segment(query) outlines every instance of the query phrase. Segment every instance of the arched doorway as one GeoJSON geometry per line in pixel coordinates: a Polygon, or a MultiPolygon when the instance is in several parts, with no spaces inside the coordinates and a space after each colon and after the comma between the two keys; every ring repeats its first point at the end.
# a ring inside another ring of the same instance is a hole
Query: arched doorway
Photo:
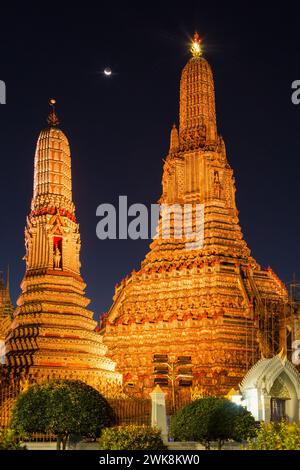
{"type": "Polygon", "coordinates": [[[241,398],[241,402],[253,415],[257,421],[266,421],[264,422],[287,420],[291,422],[300,422],[300,376],[296,368],[295,368],[282,353],[270,359],[262,359],[255,364],[248,372],[240,385],[241,398]]]}

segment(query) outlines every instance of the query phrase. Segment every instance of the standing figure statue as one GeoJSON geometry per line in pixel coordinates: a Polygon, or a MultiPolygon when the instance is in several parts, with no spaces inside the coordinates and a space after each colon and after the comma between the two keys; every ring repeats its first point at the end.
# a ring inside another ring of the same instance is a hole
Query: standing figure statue
{"type": "Polygon", "coordinates": [[[61,258],[61,254],[59,249],[57,245],[56,246],[54,252],[54,267],[55,269],[59,269],[60,267],[61,258]]]}

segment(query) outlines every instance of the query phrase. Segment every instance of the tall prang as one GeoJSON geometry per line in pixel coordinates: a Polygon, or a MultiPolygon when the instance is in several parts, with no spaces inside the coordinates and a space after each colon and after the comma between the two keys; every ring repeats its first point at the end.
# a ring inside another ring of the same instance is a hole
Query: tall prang
{"type": "Polygon", "coordinates": [[[85,284],[80,273],[80,254],[81,244],[79,226],[76,220],[74,204],[72,200],[71,156],[68,139],[58,126],[58,120],[54,105],[55,101],[51,100],[52,109],[48,119],[48,125],[39,135],[35,152],[33,196],[25,230],[26,260],[26,271],[21,286],[22,291],[18,301],[9,333],[6,339],[6,362],[2,372],[6,371],[8,383],[34,383],[53,378],[80,379],[107,395],[114,392],[121,384],[121,375],[115,372],[115,363],[106,356],[107,348],[103,343],[100,335],[96,331],[97,322],[93,318],[93,312],[87,308],[90,301],[85,295],[85,284]]]}
{"type": "Polygon", "coordinates": [[[157,234],[139,271],[135,271],[116,288],[112,306],[105,318],[104,340],[132,394],[146,396],[157,382],[169,393],[176,385],[176,393],[180,394],[201,392],[207,394],[224,395],[239,384],[247,371],[261,356],[270,357],[282,348],[286,349],[287,340],[291,338],[292,316],[286,288],[270,268],[263,270],[251,256],[240,227],[235,199],[235,182],[232,170],[227,160],[225,144],[217,129],[213,75],[209,64],[202,56],[200,39],[196,33],[192,47],[192,56],[182,71],[180,87],[179,133],[175,125],[171,129],[170,148],[164,164],[162,181],[161,214],[157,234]],[[196,218],[197,205],[203,208],[202,243],[187,249],[187,238],[183,233],[181,238],[175,235],[183,224],[184,206],[189,206],[192,214],[190,230],[197,235],[196,218]],[[163,211],[171,205],[175,208],[167,238],[162,223],[163,211]]]}
{"type": "MultiPolygon", "coordinates": [[[[3,274],[4,273],[0,272],[0,342],[4,342],[7,335],[8,334],[13,317],[13,313],[14,309],[11,298],[10,293],[10,288],[9,269],[7,270],[6,285],[4,282],[3,274]]],[[[1,355],[2,357],[2,350],[1,355]]],[[[1,344],[0,347],[1,349],[1,344]]]]}

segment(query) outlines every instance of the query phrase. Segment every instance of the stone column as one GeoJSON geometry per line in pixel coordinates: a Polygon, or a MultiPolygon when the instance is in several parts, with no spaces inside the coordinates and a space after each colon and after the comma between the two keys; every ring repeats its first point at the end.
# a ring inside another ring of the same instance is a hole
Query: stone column
{"type": "Polygon", "coordinates": [[[162,390],[158,384],[150,394],[151,399],[152,403],[151,424],[152,427],[155,427],[161,430],[161,434],[164,442],[168,442],[167,418],[166,411],[165,394],[162,390]]]}
{"type": "Polygon", "coordinates": [[[265,423],[270,423],[271,421],[271,396],[267,395],[264,394],[264,419],[265,423]]]}

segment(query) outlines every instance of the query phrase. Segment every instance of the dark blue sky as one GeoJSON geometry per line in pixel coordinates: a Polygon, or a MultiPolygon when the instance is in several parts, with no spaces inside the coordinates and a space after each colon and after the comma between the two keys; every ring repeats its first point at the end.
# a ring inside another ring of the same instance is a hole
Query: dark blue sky
{"type": "Polygon", "coordinates": [[[256,259],[264,266],[270,265],[284,281],[290,281],[294,272],[300,277],[299,215],[300,108],[291,103],[291,82],[300,78],[299,8],[294,2],[269,7],[260,2],[213,2],[165,2],[114,2],[114,6],[85,2],[82,7],[61,3],[34,4],[29,2],[20,7],[1,7],[0,54],[0,78],[7,84],[7,104],[0,106],[1,210],[0,245],[0,267],[11,266],[13,300],[17,297],[24,269],[24,228],[32,194],[34,145],[48,113],[48,98],[57,97],[61,126],[69,138],[72,150],[74,198],[82,236],[82,270],[94,311],[98,314],[110,307],[115,283],[138,266],[148,249],[149,243],[144,241],[99,241],[96,237],[96,207],[103,202],[115,202],[119,195],[128,195],[129,202],[156,203],[161,191],[162,160],[167,154],[171,124],[178,120],[179,74],[189,57],[188,40],[196,28],[203,38],[205,53],[214,70],[219,131],[225,138],[229,162],[234,169],[237,185],[237,201],[244,235],[256,259]],[[116,74],[108,80],[98,73],[108,64],[116,74]]]}

